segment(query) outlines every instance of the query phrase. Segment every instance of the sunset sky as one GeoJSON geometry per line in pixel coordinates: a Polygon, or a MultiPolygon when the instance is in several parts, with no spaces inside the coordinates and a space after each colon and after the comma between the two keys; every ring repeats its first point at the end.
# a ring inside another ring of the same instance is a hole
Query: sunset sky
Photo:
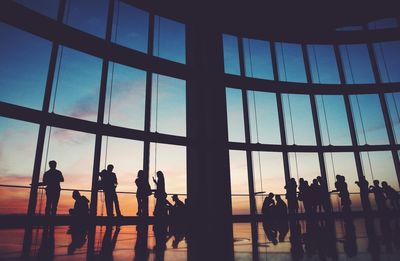
{"type": "MultiPolygon", "coordinates": [[[[51,50],[51,42],[0,22],[0,101],[41,110],[51,50]]],[[[49,112],[90,121],[96,121],[101,74],[102,59],[62,46],[59,50],[49,112]]],[[[56,160],[65,178],[62,188],[90,189],[93,166],[95,135],[57,128],[47,128],[45,147],[41,169],[42,174],[47,168],[46,160],[56,160]]],[[[144,128],[146,72],[141,70],[110,62],[108,77],[105,118],[103,123],[140,130],[144,128]]],[[[30,186],[39,125],[0,117],[0,185],[17,185],[30,186]]],[[[186,80],[153,74],[151,125],[151,131],[186,137],[186,80]]],[[[103,136],[101,168],[108,164],[114,164],[119,184],[117,190],[134,192],[136,188],[134,181],[138,170],[143,168],[143,142],[103,136]]],[[[275,93],[248,91],[251,143],[281,144],[276,97],[275,93]]],[[[359,144],[389,144],[378,94],[350,95],[359,144]]],[[[282,99],[286,129],[287,145],[316,145],[309,95],[283,94],[282,99]]],[[[316,100],[323,145],[351,145],[351,139],[342,95],[317,95],[316,100]]],[[[160,169],[165,173],[167,193],[186,193],[186,147],[163,144],[151,144],[150,165],[150,176],[160,169]]],[[[147,54],[148,13],[120,2],[115,11],[119,18],[113,25],[112,42],[147,54]]],[[[107,8],[107,0],[98,0],[94,6],[88,1],[70,0],[63,23],[104,39],[107,8]]],[[[154,55],[180,63],[185,63],[185,26],[176,22],[155,16],[154,55]]],[[[255,191],[284,193],[284,176],[282,152],[253,152],[255,191]]],[[[347,84],[361,84],[374,82],[366,44],[339,46],[347,84]]],[[[244,38],[243,42],[245,59],[245,76],[273,80],[272,67],[269,42],[244,38]]],[[[306,82],[301,45],[289,43],[275,43],[278,67],[278,77],[280,81],[306,82]]],[[[313,83],[340,83],[332,45],[307,45],[313,83]]],[[[391,151],[361,153],[365,175],[370,182],[374,178],[388,181],[394,188],[399,189],[391,151]]],[[[400,41],[373,44],[383,82],[400,82],[400,41]]],[[[229,135],[229,141],[245,142],[241,86],[226,86],[229,135]]],[[[330,190],[334,189],[334,173],[346,175],[351,193],[359,191],[354,183],[357,177],[353,153],[324,153],[330,190]]],[[[317,153],[288,153],[292,178],[303,177],[310,180],[320,174],[317,153]]],[[[230,150],[230,159],[232,194],[248,194],[248,182],[245,152],[230,150]]],[[[0,187],[0,213],[25,213],[29,194],[29,189],[8,188],[0,187]]],[[[224,35],[225,73],[239,74],[237,37],[224,35]]],[[[385,94],[397,142],[400,142],[400,129],[399,122],[400,94],[385,94]]],[[[34,7],[30,1],[17,0],[22,4],[55,19],[58,1],[42,0],[34,7]]],[[[133,216],[136,212],[136,200],[134,195],[120,195],[124,214],[133,216]]],[[[250,212],[248,196],[234,196],[233,207],[235,214],[250,212]]],[[[60,214],[67,213],[68,208],[72,206],[71,192],[63,192],[60,202],[60,214]]],[[[257,200],[259,210],[261,200],[257,200]]]]}

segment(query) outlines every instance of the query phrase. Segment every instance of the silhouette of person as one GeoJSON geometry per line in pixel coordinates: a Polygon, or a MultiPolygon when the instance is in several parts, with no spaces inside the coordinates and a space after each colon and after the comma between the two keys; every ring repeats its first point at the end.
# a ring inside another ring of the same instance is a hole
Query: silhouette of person
{"type": "Polygon", "coordinates": [[[164,260],[164,255],[166,248],[166,243],[169,239],[170,238],[168,234],[168,225],[164,222],[157,222],[153,225],[153,229],[155,238],[155,247],[154,245],[155,259],[156,261],[161,260],[159,261],[164,260]]]}
{"type": "Polygon", "coordinates": [[[319,212],[322,212],[322,199],[323,195],[322,194],[321,187],[317,179],[313,179],[313,180],[310,186],[310,196],[312,213],[316,213],[319,209],[319,212]]]}
{"type": "Polygon", "coordinates": [[[382,188],[387,199],[389,199],[392,207],[395,210],[400,210],[400,205],[399,200],[400,198],[398,192],[389,185],[388,184],[386,181],[383,181],[382,184],[382,188]]]}
{"type": "Polygon", "coordinates": [[[71,235],[71,242],[68,247],[68,255],[72,255],[78,249],[82,248],[86,242],[87,240],[87,228],[85,225],[79,224],[73,224],[75,225],[71,225],[67,233],[71,235]]]}
{"type": "Polygon", "coordinates": [[[276,215],[279,220],[283,219],[286,220],[287,218],[287,206],[285,202],[282,199],[280,195],[276,195],[275,198],[276,201],[275,210],[276,215]]]}
{"type": "Polygon", "coordinates": [[[157,181],[153,176],[153,182],[154,182],[156,186],[156,190],[154,195],[156,199],[156,203],[154,211],[154,216],[157,217],[163,217],[167,216],[167,199],[166,201],[167,195],[165,189],[165,181],[163,172],[159,171],[158,170],[156,174],[157,176],[157,181]]]}
{"type": "Polygon", "coordinates": [[[312,205],[313,207],[312,197],[310,189],[310,186],[308,185],[308,181],[307,181],[302,178],[300,178],[299,181],[299,200],[303,202],[304,208],[307,215],[308,213],[308,215],[312,213],[312,205]]]}
{"type": "Polygon", "coordinates": [[[56,161],[52,160],[50,162],[49,160],[49,165],[50,169],[44,173],[43,177],[43,181],[38,185],[41,185],[46,186],[46,202],[45,215],[48,216],[55,216],[57,211],[58,202],[60,197],[60,192],[61,190],[60,183],[65,181],[61,171],[60,171],[56,169],[57,164],[56,161]]]}
{"type": "Polygon", "coordinates": [[[75,200],[74,207],[75,208],[69,209],[69,213],[72,217],[77,219],[82,218],[87,218],[89,215],[89,205],[88,207],[89,200],[84,196],[82,196],[78,190],[74,190],[72,196],[72,198],[75,200]]]}
{"type": "Polygon", "coordinates": [[[106,230],[104,235],[100,252],[100,260],[113,260],[113,252],[115,248],[118,236],[120,231],[120,227],[118,225],[113,235],[112,234],[113,226],[109,225],[107,225],[106,230]]]}
{"type": "Polygon", "coordinates": [[[303,256],[304,252],[302,241],[301,229],[299,221],[296,219],[291,219],[290,222],[290,236],[289,240],[291,244],[291,250],[290,248],[291,255],[293,260],[301,260],[303,256]]]}
{"type": "Polygon", "coordinates": [[[52,225],[50,226],[45,226],[43,229],[42,237],[40,246],[37,254],[38,260],[53,260],[55,251],[54,227],[53,225],[52,225]]]}
{"type": "Polygon", "coordinates": [[[369,183],[366,179],[365,176],[361,176],[359,180],[359,181],[354,182],[359,186],[360,190],[360,195],[361,201],[364,211],[369,212],[371,209],[371,207],[369,199],[369,183]]]}
{"type": "Polygon", "coordinates": [[[356,238],[354,222],[353,222],[352,218],[345,218],[344,221],[344,233],[343,244],[344,250],[348,257],[353,257],[357,255],[358,250],[356,238]]]}
{"type": "Polygon", "coordinates": [[[146,178],[143,170],[139,170],[135,182],[137,189],[136,196],[138,204],[138,210],[137,215],[140,216],[146,216],[148,215],[147,211],[147,207],[146,203],[148,202],[148,198],[152,193],[151,188],[147,179],[146,178]]]}
{"type": "Polygon", "coordinates": [[[113,171],[114,167],[113,165],[109,164],[106,171],[103,170],[100,174],[101,181],[100,183],[103,190],[105,194],[105,201],[107,213],[108,218],[113,216],[113,207],[115,203],[115,208],[117,216],[120,217],[122,216],[119,205],[118,197],[116,193],[116,188],[118,184],[116,175],[113,171]]]}
{"type": "Polygon", "coordinates": [[[335,191],[339,192],[339,196],[341,199],[342,211],[346,213],[350,212],[351,210],[351,204],[350,195],[348,189],[347,184],[345,181],[345,177],[341,175],[336,175],[336,179],[335,186],[336,190],[335,191]]]}
{"type": "Polygon", "coordinates": [[[324,212],[331,212],[331,208],[330,195],[327,184],[326,179],[318,175],[317,180],[320,186],[321,199],[321,203],[324,209],[324,212]]]}
{"type": "Polygon", "coordinates": [[[288,183],[285,187],[286,191],[286,198],[288,203],[289,213],[298,213],[298,206],[299,208],[297,197],[297,184],[295,179],[293,178],[291,178],[288,183]]]}
{"type": "Polygon", "coordinates": [[[178,195],[174,194],[172,197],[172,199],[174,203],[175,204],[170,207],[170,213],[173,218],[177,219],[181,219],[184,217],[185,213],[185,204],[179,199],[178,195]]]}
{"type": "Polygon", "coordinates": [[[379,180],[374,180],[373,182],[373,186],[370,186],[370,192],[374,193],[376,203],[378,211],[383,212],[384,212],[387,210],[386,199],[385,197],[383,188],[379,186],[379,180]]]}
{"type": "Polygon", "coordinates": [[[264,218],[264,220],[268,220],[266,219],[273,220],[274,218],[274,212],[275,202],[273,198],[274,198],[274,194],[273,193],[269,193],[267,197],[264,199],[262,207],[262,214],[264,218]]]}

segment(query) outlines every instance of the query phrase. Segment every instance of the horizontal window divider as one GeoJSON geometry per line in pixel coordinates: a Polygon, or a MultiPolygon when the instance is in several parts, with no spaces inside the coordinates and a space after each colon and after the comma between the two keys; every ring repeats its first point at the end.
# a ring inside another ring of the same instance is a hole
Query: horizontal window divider
{"type": "Polygon", "coordinates": [[[152,56],[151,54],[147,54],[112,43],[100,38],[56,21],[43,15],[37,13],[12,1],[0,1],[0,21],[4,22],[8,24],[48,40],[53,41],[59,44],[97,57],[102,59],[106,59],[128,66],[168,76],[184,79],[188,73],[186,65],[152,56]]]}
{"type": "Polygon", "coordinates": [[[396,144],[397,145],[359,145],[355,146],[349,145],[326,145],[322,146],[312,145],[287,145],[265,144],[256,144],[252,143],[250,144],[235,142],[229,142],[228,149],[235,150],[263,151],[268,152],[314,152],[352,152],[375,151],[385,151],[400,150],[400,145],[396,144]]]}
{"type": "Polygon", "coordinates": [[[99,124],[95,122],[74,118],[53,113],[49,113],[3,102],[0,102],[0,116],[39,124],[43,124],[54,127],[72,130],[94,134],[101,134],[101,135],[134,140],[145,141],[177,145],[187,145],[187,138],[185,137],[159,133],[153,133],[151,132],[147,133],[143,131],[105,124],[99,124]]]}
{"type": "Polygon", "coordinates": [[[355,94],[370,94],[383,93],[400,92],[400,83],[383,83],[361,84],[324,84],[308,83],[286,82],[258,79],[247,77],[225,74],[224,81],[226,86],[232,88],[237,88],[247,90],[281,93],[296,94],[321,94],[332,95],[355,94]]]}

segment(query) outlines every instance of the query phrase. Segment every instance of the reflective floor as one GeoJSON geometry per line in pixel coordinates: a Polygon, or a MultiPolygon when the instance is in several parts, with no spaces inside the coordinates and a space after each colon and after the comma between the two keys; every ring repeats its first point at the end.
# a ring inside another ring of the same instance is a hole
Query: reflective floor
{"type": "MultiPolygon", "coordinates": [[[[233,223],[234,239],[234,260],[400,260],[400,220],[392,219],[371,219],[357,218],[348,220],[337,219],[330,222],[325,220],[311,221],[295,221],[274,225],[259,223],[233,223]]],[[[187,237],[183,231],[178,228],[155,225],[125,225],[120,227],[114,226],[96,226],[92,233],[85,229],[78,227],[62,226],[23,228],[0,229],[0,260],[85,260],[89,259],[98,260],[188,260],[188,246],[187,237]]]]}

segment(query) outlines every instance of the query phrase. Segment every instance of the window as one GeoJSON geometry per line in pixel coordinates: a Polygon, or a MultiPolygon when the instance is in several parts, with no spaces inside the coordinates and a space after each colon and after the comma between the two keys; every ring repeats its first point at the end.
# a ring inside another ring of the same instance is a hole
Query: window
{"type": "Polygon", "coordinates": [[[308,55],[310,66],[312,81],[314,83],[339,84],[340,82],[336,60],[334,50],[332,45],[307,45],[308,55]]]}
{"type": "Polygon", "coordinates": [[[251,143],[277,144],[281,144],[280,132],[276,97],[275,93],[262,92],[254,91],[248,91],[248,105],[249,113],[250,129],[251,143]]]}
{"type": "Polygon", "coordinates": [[[185,35],[185,25],[175,21],[161,17],[155,15],[154,30],[154,56],[180,63],[186,63],[185,35]]]}
{"type": "Polygon", "coordinates": [[[248,179],[247,168],[246,151],[238,151],[230,150],[229,152],[230,172],[232,200],[232,215],[245,214],[250,214],[249,194],[248,179]]]}
{"type": "Polygon", "coordinates": [[[224,63],[225,73],[233,74],[236,75],[240,75],[239,53],[238,48],[238,41],[237,37],[225,34],[223,34],[223,45],[224,59],[224,63]]]}
{"type": "Polygon", "coordinates": [[[278,41],[275,45],[276,51],[276,56],[278,68],[278,74],[280,82],[281,81],[296,82],[301,82],[306,83],[307,81],[305,70],[303,55],[302,49],[300,44],[288,43],[278,43],[278,41]]]}
{"type": "Polygon", "coordinates": [[[345,75],[346,83],[351,84],[357,84],[374,83],[375,81],[369,57],[368,49],[366,44],[350,44],[346,45],[340,45],[339,48],[343,66],[344,73],[345,75]]]}
{"type": "Polygon", "coordinates": [[[400,82],[400,74],[398,73],[398,69],[400,66],[400,41],[391,41],[389,42],[374,43],[373,45],[380,75],[382,82],[400,82]]]}
{"type": "Polygon", "coordinates": [[[59,0],[13,0],[16,2],[30,9],[43,15],[45,15],[53,19],[57,18],[58,9],[59,5],[59,0]]]}
{"type": "Polygon", "coordinates": [[[397,21],[396,18],[392,17],[393,18],[387,18],[374,21],[368,23],[367,25],[369,30],[384,29],[391,28],[395,28],[399,26],[397,21]]]}
{"type": "Polygon", "coordinates": [[[115,63],[111,63],[109,67],[105,112],[104,123],[108,123],[119,126],[137,129],[144,130],[145,99],[146,77],[146,72],[119,64],[115,63]]]}
{"type": "Polygon", "coordinates": [[[60,47],[59,51],[55,77],[54,78],[52,96],[50,106],[50,111],[55,113],[86,120],[97,121],[98,101],[99,97],[102,63],[101,59],[75,50],[64,47],[60,47]]]}
{"type": "Polygon", "coordinates": [[[112,41],[120,45],[146,53],[148,48],[148,37],[149,15],[148,13],[130,5],[126,4],[120,0],[117,0],[115,3],[113,26],[112,41]]]}
{"type": "Polygon", "coordinates": [[[400,93],[386,93],[385,96],[386,103],[388,108],[389,115],[391,122],[392,129],[393,131],[396,144],[399,144],[400,140],[400,93]]]}
{"type": "Polygon", "coordinates": [[[42,109],[43,100],[47,77],[51,48],[50,42],[20,30],[2,23],[0,23],[0,34],[2,37],[0,44],[0,99],[2,101],[40,110],[42,109]]]}
{"type": "Polygon", "coordinates": [[[229,141],[234,142],[245,142],[244,123],[242,95],[242,89],[226,88],[227,115],[228,127],[228,137],[229,141]]]}
{"type": "Polygon", "coordinates": [[[270,45],[268,41],[257,40],[244,38],[243,42],[245,69],[245,76],[255,78],[274,80],[271,57],[270,45]]]}
{"type": "Polygon", "coordinates": [[[186,82],[179,79],[156,74],[153,74],[152,89],[152,104],[151,131],[160,133],[177,135],[182,136],[186,136],[186,82]]]}

